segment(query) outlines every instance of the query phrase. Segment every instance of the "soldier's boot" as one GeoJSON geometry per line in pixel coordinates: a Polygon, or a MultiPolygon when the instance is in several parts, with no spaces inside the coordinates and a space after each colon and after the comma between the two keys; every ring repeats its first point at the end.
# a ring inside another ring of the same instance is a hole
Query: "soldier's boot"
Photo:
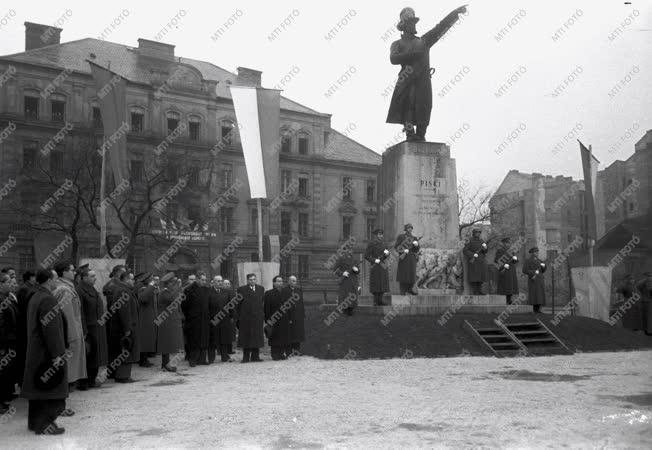
{"type": "Polygon", "coordinates": [[[425,125],[421,124],[421,125],[417,124],[416,131],[414,139],[416,141],[425,141],[425,136],[428,125],[425,125]]]}

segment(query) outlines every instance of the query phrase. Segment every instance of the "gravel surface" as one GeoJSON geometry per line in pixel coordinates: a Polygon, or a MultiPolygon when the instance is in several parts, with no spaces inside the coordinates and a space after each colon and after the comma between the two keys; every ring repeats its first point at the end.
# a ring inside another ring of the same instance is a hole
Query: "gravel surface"
{"type": "Polygon", "coordinates": [[[284,361],[243,364],[231,363],[190,368],[183,362],[177,374],[135,367],[133,376],[139,382],[123,386],[109,381],[99,389],[72,393],[67,402],[77,415],[57,420],[67,430],[63,436],[37,436],[26,430],[26,401],[14,400],[15,414],[0,419],[0,448],[201,448],[466,448],[471,447],[506,448],[652,448],[652,351],[578,354],[571,356],[502,359],[483,357],[375,360],[321,360],[304,356],[284,361]]]}

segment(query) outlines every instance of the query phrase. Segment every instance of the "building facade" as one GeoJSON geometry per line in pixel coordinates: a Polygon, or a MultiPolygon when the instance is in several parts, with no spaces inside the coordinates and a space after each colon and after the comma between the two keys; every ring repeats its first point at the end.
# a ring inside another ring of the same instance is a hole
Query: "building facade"
{"type": "MultiPolygon", "coordinates": [[[[108,226],[107,249],[131,237],[133,270],[176,271],[182,275],[200,270],[236,279],[236,262],[257,260],[256,203],[251,199],[229,84],[261,86],[261,72],[239,67],[236,75],[211,63],[175,56],[174,46],[140,38],[136,48],[90,38],[60,44],[61,30],[26,22],[26,51],[0,58],[0,186],[4,195],[0,203],[0,234],[11,244],[0,253],[0,266],[11,265],[22,271],[42,264],[65,240],[72,223],[76,223],[74,250],[78,257],[101,257],[96,209],[99,197],[98,157],[85,164],[86,175],[75,179],[66,195],[69,200],[79,200],[78,191],[96,190],[86,195],[82,206],[57,198],[57,185],[66,190],[65,184],[81,170],[81,155],[95,154],[108,137],[103,135],[98,93],[93,81],[88,60],[104,66],[127,80],[127,140],[131,190],[123,209],[107,208],[108,226]],[[29,207],[46,206],[54,224],[61,221],[62,227],[34,226],[35,217],[23,213],[29,207]],[[35,172],[50,180],[36,182],[35,172]],[[49,41],[35,38],[47,34],[49,41]]],[[[281,273],[297,275],[309,299],[320,300],[336,290],[336,279],[325,263],[349,237],[355,238],[355,253],[362,253],[371,230],[376,226],[377,172],[382,156],[347,137],[354,125],[342,133],[331,128],[331,117],[281,96],[280,162],[279,189],[287,195],[263,202],[263,235],[279,235],[281,248],[291,243],[293,250],[281,259],[281,273]]],[[[116,192],[119,187],[107,183],[107,193],[116,192]]],[[[70,255],[70,247],[61,256],[70,255]]]]}

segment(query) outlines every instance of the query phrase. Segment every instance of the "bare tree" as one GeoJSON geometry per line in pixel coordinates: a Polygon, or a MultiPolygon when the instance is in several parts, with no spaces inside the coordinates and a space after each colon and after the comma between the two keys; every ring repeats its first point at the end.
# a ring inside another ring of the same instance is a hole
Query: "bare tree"
{"type": "Polygon", "coordinates": [[[489,189],[484,186],[471,187],[467,179],[462,178],[458,183],[458,196],[459,238],[462,239],[463,234],[463,230],[476,224],[488,222],[491,216],[491,211],[489,207],[489,202],[494,193],[493,190],[489,189]]]}

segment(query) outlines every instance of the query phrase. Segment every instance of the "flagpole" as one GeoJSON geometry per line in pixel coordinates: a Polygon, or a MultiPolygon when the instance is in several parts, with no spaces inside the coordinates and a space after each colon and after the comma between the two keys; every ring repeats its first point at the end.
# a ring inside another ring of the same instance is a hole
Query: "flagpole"
{"type": "MultiPolygon", "coordinates": [[[[589,267],[592,267],[594,262],[594,240],[589,234],[588,239],[588,256],[589,260],[588,263],[589,267]]],[[[591,164],[593,158],[592,153],[592,144],[590,144],[588,148],[589,152],[589,161],[591,164]]],[[[585,188],[585,190],[585,195],[587,192],[585,188]]],[[[594,218],[590,218],[591,221],[594,218]]],[[[592,191],[590,194],[592,195],[592,191]]],[[[593,214],[595,214],[594,211],[593,214]]]]}
{"type": "Polygon", "coordinates": [[[262,226],[262,215],[261,198],[257,198],[257,207],[258,229],[258,246],[259,262],[263,262],[263,249],[262,226]]]}
{"type": "MultiPolygon", "coordinates": [[[[105,147],[103,144],[102,149],[101,179],[100,194],[100,255],[104,255],[106,250],[105,248],[106,234],[106,214],[104,201],[105,195],[105,174],[106,154],[105,147]]],[[[103,142],[104,144],[104,137],[103,142]]]]}

